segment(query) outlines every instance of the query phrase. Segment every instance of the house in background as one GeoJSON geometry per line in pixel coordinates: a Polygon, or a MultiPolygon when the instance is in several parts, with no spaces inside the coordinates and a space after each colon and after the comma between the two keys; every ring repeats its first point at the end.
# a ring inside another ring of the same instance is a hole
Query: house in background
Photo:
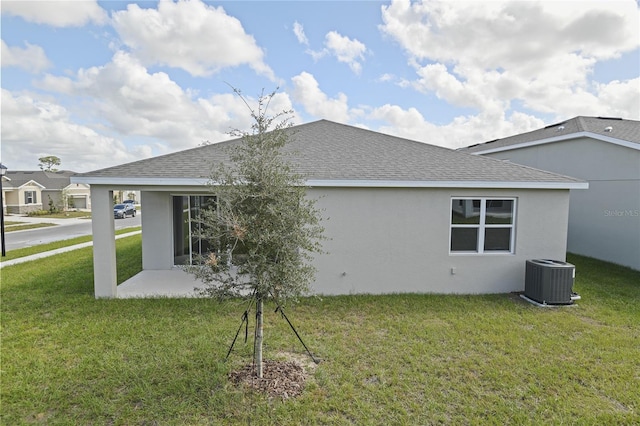
{"type": "MultiPolygon", "coordinates": [[[[324,120],[291,127],[291,140],[284,150],[291,154],[296,170],[307,177],[308,196],[316,200],[325,218],[325,253],[316,255],[313,262],[317,270],[313,291],[318,294],[393,293],[498,293],[524,290],[525,260],[535,258],[565,259],[570,189],[586,188],[588,184],[577,179],[480,156],[476,156],[324,120]]],[[[209,172],[215,164],[228,162],[228,148],[243,141],[237,139],[73,176],[72,182],[91,186],[95,297],[118,297],[113,213],[110,207],[115,189],[137,189],[141,190],[142,220],[142,272],[130,280],[160,282],[160,278],[191,262],[195,254],[205,251],[206,247],[193,236],[194,216],[216,196],[209,188],[209,172]]],[[[185,278],[182,284],[192,290],[195,281],[185,278]]]]}
{"type": "Polygon", "coordinates": [[[20,171],[8,170],[3,181],[3,192],[6,212],[10,214],[24,214],[39,210],[49,210],[51,205],[61,210],[70,208],[81,209],[90,209],[91,203],[89,185],[72,183],[70,178],[77,173],[70,171],[58,171],[54,172],[38,171],[20,171]]]}
{"type": "Polygon", "coordinates": [[[533,131],[464,148],[460,151],[508,161],[575,177],[588,181],[589,189],[585,191],[572,191],[569,217],[568,248],[570,252],[588,256],[623,265],[640,270],[640,121],[615,118],[578,116],[574,118],[533,131]]]}

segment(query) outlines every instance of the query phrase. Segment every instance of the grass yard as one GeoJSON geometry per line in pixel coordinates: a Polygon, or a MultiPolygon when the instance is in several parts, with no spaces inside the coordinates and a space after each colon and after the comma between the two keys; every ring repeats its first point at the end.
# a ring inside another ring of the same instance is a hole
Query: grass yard
{"type": "MultiPolygon", "coordinates": [[[[234,386],[226,379],[229,372],[250,360],[252,348],[239,339],[228,363],[222,362],[241,320],[244,304],[197,299],[95,300],[93,296],[91,247],[2,269],[2,344],[1,423],[8,425],[33,424],[188,425],[232,424],[279,425],[316,424],[340,425],[507,424],[640,424],[640,272],[573,255],[568,259],[578,267],[575,289],[583,298],[574,307],[551,309],[537,308],[512,295],[466,296],[408,295],[309,298],[285,311],[311,350],[323,360],[310,374],[305,392],[296,399],[278,400],[234,386]]],[[[284,320],[268,308],[265,320],[265,357],[294,355],[304,359],[304,350],[284,320]]],[[[140,236],[117,240],[118,269],[120,282],[141,269],[140,236]]]]}
{"type": "Polygon", "coordinates": [[[8,226],[5,228],[5,232],[21,231],[24,230],[34,229],[46,227],[50,227],[57,226],[56,224],[50,223],[26,223],[24,224],[15,224],[8,226]]]}
{"type": "Polygon", "coordinates": [[[46,211],[41,211],[41,214],[37,214],[33,215],[35,216],[43,218],[48,218],[65,219],[74,218],[91,219],[91,211],[64,211],[53,213],[46,211]]]}

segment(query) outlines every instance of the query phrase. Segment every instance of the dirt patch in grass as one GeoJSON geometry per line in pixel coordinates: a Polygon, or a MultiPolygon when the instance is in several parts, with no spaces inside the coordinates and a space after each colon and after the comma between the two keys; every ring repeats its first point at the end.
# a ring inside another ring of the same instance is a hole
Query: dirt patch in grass
{"type": "Polygon", "coordinates": [[[230,380],[236,384],[242,384],[260,392],[265,393],[272,397],[279,397],[283,399],[293,398],[299,396],[303,391],[307,376],[302,366],[295,362],[291,361],[285,361],[265,360],[263,363],[263,378],[256,377],[255,369],[253,365],[245,365],[241,369],[231,372],[229,375],[230,380]]]}
{"type": "Polygon", "coordinates": [[[256,375],[256,370],[253,364],[244,365],[240,369],[229,372],[229,378],[234,384],[247,386],[259,392],[267,394],[268,396],[285,399],[294,398],[302,394],[306,383],[309,378],[309,372],[315,368],[315,364],[311,361],[307,362],[301,357],[287,353],[281,354],[287,360],[263,360],[263,377],[259,379],[256,375]]]}

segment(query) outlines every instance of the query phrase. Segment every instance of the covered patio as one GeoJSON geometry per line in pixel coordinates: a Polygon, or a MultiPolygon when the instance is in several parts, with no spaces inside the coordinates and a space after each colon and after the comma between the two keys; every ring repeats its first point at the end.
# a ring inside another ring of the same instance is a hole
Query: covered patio
{"type": "Polygon", "coordinates": [[[116,297],[121,299],[134,298],[188,298],[201,297],[195,289],[204,286],[202,282],[197,280],[191,275],[178,268],[174,268],[170,270],[144,270],[136,275],[117,286],[117,290],[116,297]]]}

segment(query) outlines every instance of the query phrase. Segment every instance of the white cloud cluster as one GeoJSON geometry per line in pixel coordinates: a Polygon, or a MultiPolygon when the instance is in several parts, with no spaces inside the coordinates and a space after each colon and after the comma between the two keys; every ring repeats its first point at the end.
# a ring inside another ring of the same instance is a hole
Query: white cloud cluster
{"type": "MultiPolygon", "coordinates": [[[[296,108],[307,117],[323,118],[452,148],[533,130],[546,124],[534,115],[555,116],[557,120],[580,115],[608,115],[640,119],[640,79],[592,81],[597,63],[639,48],[638,8],[631,2],[421,2],[395,1],[381,8],[381,34],[400,47],[415,76],[400,80],[390,72],[376,79],[380,87],[398,84],[403,90],[441,99],[442,104],[464,108],[467,112],[443,124],[435,124],[424,108],[404,107],[387,100],[381,104],[356,105],[349,88],[330,94],[322,89],[324,81],[309,70],[295,70],[286,91],[277,93],[270,106],[272,113],[296,108]]],[[[160,1],[147,10],[134,3],[108,17],[95,1],[55,2],[57,9],[33,7],[33,2],[3,1],[2,13],[22,16],[25,20],[58,27],[111,23],[119,38],[111,47],[115,50],[110,62],[87,68],[34,77],[34,90],[21,92],[2,89],[2,154],[19,162],[11,168],[35,168],[40,155],[58,155],[67,169],[86,171],[226,139],[231,129],[248,129],[251,124],[246,104],[238,96],[229,93],[204,96],[182,85],[167,72],[149,71],[158,65],[181,69],[197,77],[211,76],[223,69],[241,66],[250,67],[258,75],[274,81],[274,73],[266,61],[265,51],[236,18],[228,15],[222,7],[213,7],[201,1],[160,1]]],[[[312,51],[302,23],[295,21],[292,30],[299,44],[316,59],[330,56],[360,75],[369,49],[366,44],[335,31],[325,32],[321,51],[312,51]]],[[[24,46],[9,46],[2,41],[2,66],[18,67],[36,75],[53,67],[42,47],[25,42],[24,46]]],[[[255,97],[246,98],[250,105],[256,105],[255,97]]]]}
{"type": "MultiPolygon", "coordinates": [[[[48,76],[40,83],[40,87],[47,90],[81,98],[89,99],[92,104],[91,110],[96,111],[103,121],[108,122],[111,129],[122,135],[132,135],[159,139],[167,142],[171,150],[182,149],[192,147],[205,140],[219,141],[226,138],[227,131],[231,128],[241,127],[246,123],[238,122],[234,111],[238,111],[240,115],[248,116],[245,104],[237,96],[215,97],[210,99],[194,98],[193,94],[183,89],[162,72],[150,73],[133,55],[120,51],[114,55],[112,61],[104,66],[80,70],[74,78],[64,77],[48,76]]],[[[290,102],[286,106],[291,109],[290,102]]]]}
{"type": "MultiPolygon", "coordinates": [[[[336,31],[330,31],[325,35],[324,48],[316,51],[308,48],[307,53],[313,57],[316,61],[326,56],[330,56],[334,57],[340,62],[347,64],[356,75],[362,73],[362,63],[365,59],[365,55],[367,52],[367,48],[365,44],[356,39],[352,39],[342,35],[336,31]]],[[[309,41],[304,31],[304,26],[296,21],[293,26],[293,30],[299,43],[309,47],[309,41]]]]}
{"type": "Polygon", "coordinates": [[[307,46],[309,45],[309,41],[305,34],[303,25],[296,21],[293,26],[293,30],[299,43],[307,46]]]}
{"type": "Polygon", "coordinates": [[[604,115],[615,113],[631,118],[639,117],[637,98],[634,106],[633,95],[623,96],[622,101],[606,95],[614,92],[621,94],[620,88],[638,89],[638,79],[590,84],[588,79],[596,62],[618,57],[623,53],[637,49],[640,44],[639,16],[637,6],[632,2],[535,2],[513,1],[472,2],[468,1],[446,2],[433,1],[412,3],[400,0],[382,8],[383,32],[394,39],[408,55],[408,61],[416,70],[418,78],[408,84],[425,93],[434,93],[441,99],[454,105],[472,107],[480,111],[508,111],[512,101],[519,100],[529,109],[544,113],[554,113],[560,117],[591,114],[604,115]]]}
{"type": "Polygon", "coordinates": [[[101,25],[106,23],[108,19],[107,13],[99,6],[97,0],[67,0],[45,1],[19,1],[3,1],[1,9],[3,14],[19,16],[29,22],[50,25],[56,27],[79,27],[89,23],[93,23],[101,25]]]}
{"type": "MultiPolygon", "coordinates": [[[[156,9],[144,10],[134,4],[114,15],[112,23],[130,52],[116,50],[111,61],[103,65],[78,70],[74,75],[46,75],[35,82],[37,88],[52,95],[33,92],[25,95],[2,90],[2,155],[13,159],[11,168],[36,168],[38,155],[58,155],[63,161],[63,167],[78,171],[96,169],[195,146],[206,141],[216,142],[229,138],[231,129],[245,129],[251,126],[247,105],[236,95],[214,95],[203,99],[189,89],[184,89],[163,72],[150,73],[146,65],[161,64],[183,69],[195,76],[211,74],[220,69],[244,64],[254,69],[256,73],[272,79],[273,73],[263,60],[263,53],[252,37],[246,34],[238,20],[225,14],[224,9],[209,7],[200,2],[178,2],[161,1],[156,9]],[[72,100],[66,107],[58,103],[63,99],[72,100]]],[[[27,45],[25,50],[2,43],[3,66],[13,65],[41,71],[50,64],[40,46],[27,45]]],[[[277,93],[270,105],[272,112],[294,109],[287,94],[277,93]]],[[[25,8],[24,16],[35,15],[31,8],[25,8]]],[[[247,103],[254,106],[256,99],[246,96],[247,103]]],[[[58,20],[52,19],[48,24],[53,25],[58,20]]]]}
{"type": "Polygon", "coordinates": [[[37,168],[39,157],[46,155],[55,155],[63,159],[62,168],[72,170],[88,170],[102,167],[106,164],[115,164],[135,160],[138,156],[131,152],[118,140],[98,133],[89,127],[77,124],[71,118],[68,110],[51,101],[24,94],[15,96],[2,88],[2,115],[1,132],[3,157],[12,159],[10,167],[15,170],[32,170],[37,168]]]}
{"type": "Polygon", "coordinates": [[[25,48],[15,47],[9,47],[2,39],[1,44],[1,55],[2,59],[1,63],[2,67],[7,67],[11,66],[18,67],[30,73],[35,74],[41,72],[50,67],[51,64],[42,48],[38,46],[27,43],[25,48]]]}
{"type": "Polygon", "coordinates": [[[331,31],[325,35],[325,46],[332,55],[336,57],[339,62],[346,63],[355,74],[360,74],[362,69],[361,61],[364,61],[364,55],[366,52],[366,46],[361,42],[356,39],[352,39],[341,35],[335,31],[331,31]]]}
{"type": "Polygon", "coordinates": [[[302,73],[292,78],[293,88],[291,94],[294,101],[302,105],[305,111],[314,116],[334,121],[347,123],[350,119],[350,113],[346,94],[341,93],[334,99],[328,98],[326,94],[320,90],[319,84],[312,74],[303,71],[302,73]]]}
{"type": "Polygon", "coordinates": [[[226,14],[224,8],[210,6],[198,1],[184,1],[176,3],[169,0],[161,0],[156,9],[143,9],[136,4],[129,4],[126,10],[113,13],[113,25],[122,40],[145,65],[159,64],[183,69],[195,76],[208,76],[217,72],[223,68],[244,65],[248,65],[257,73],[274,80],[273,70],[264,62],[264,53],[251,35],[247,34],[239,20],[226,14]]]}

